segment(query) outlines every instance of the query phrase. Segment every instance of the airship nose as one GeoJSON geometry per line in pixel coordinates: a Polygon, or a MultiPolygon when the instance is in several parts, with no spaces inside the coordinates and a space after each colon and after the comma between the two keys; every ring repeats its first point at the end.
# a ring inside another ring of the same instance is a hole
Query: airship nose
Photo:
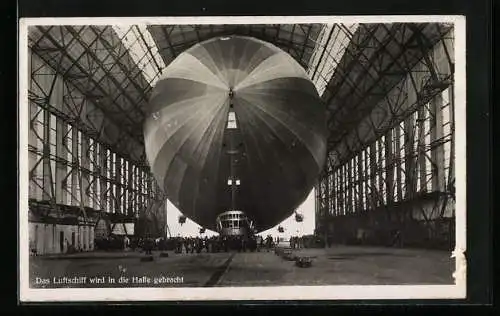
{"type": "Polygon", "coordinates": [[[148,115],[147,120],[159,120],[153,124],[156,128],[145,129],[147,156],[152,170],[163,186],[170,200],[182,213],[204,227],[216,229],[215,217],[222,211],[232,208],[226,180],[232,171],[230,161],[239,160],[234,171],[242,181],[236,200],[240,208],[250,217],[258,220],[260,230],[270,228],[286,217],[291,215],[310,190],[323,165],[326,147],[326,135],[320,127],[326,126],[325,107],[304,69],[285,52],[277,47],[249,37],[234,37],[227,41],[207,41],[191,48],[168,66],[169,77],[163,78],[153,89],[158,97],[153,105],[159,115],[148,115]]]}

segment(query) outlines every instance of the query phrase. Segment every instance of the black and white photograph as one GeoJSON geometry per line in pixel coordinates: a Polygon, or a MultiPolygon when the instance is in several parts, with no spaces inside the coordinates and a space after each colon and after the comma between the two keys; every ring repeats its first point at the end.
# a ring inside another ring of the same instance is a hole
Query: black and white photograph
{"type": "Polygon", "coordinates": [[[460,16],[301,16],[295,17],[21,18],[19,36],[19,209],[20,297],[21,301],[177,300],[266,300],[431,299],[464,298],[466,294],[465,97],[465,18],[460,16]]]}

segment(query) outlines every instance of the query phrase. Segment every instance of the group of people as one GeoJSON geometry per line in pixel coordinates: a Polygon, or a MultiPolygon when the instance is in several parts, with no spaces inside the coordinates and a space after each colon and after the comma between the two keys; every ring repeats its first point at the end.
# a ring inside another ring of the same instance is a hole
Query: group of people
{"type": "Polygon", "coordinates": [[[304,248],[304,241],[303,237],[296,236],[292,236],[289,241],[290,245],[290,248],[295,249],[300,249],[304,248]]]}
{"type": "MultiPolygon", "coordinates": [[[[140,249],[150,255],[153,250],[168,251],[173,251],[177,253],[184,253],[188,254],[205,252],[212,253],[234,251],[244,252],[251,251],[251,252],[265,250],[269,251],[279,244],[279,238],[274,239],[270,234],[264,238],[261,236],[241,236],[183,237],[180,236],[168,238],[158,238],[146,237],[130,238],[126,237],[118,238],[114,236],[102,239],[95,240],[97,249],[106,250],[118,250],[129,249],[131,250],[140,249]]],[[[302,237],[292,236],[289,241],[291,249],[299,249],[304,248],[304,241],[302,237]]]]}
{"type": "Polygon", "coordinates": [[[94,243],[95,249],[100,250],[123,250],[131,247],[131,240],[126,236],[120,236],[113,235],[105,237],[94,239],[94,243]]]}
{"type": "Polygon", "coordinates": [[[176,237],[172,238],[174,245],[174,249],[176,253],[200,253],[203,251],[208,253],[225,252],[236,250],[241,252],[258,250],[257,240],[255,238],[239,236],[214,236],[210,237],[176,237]]]}
{"type": "Polygon", "coordinates": [[[177,236],[177,237],[152,239],[150,238],[139,238],[137,241],[137,246],[148,253],[150,253],[152,249],[163,250],[172,250],[176,253],[184,253],[188,254],[205,252],[206,253],[211,253],[235,251],[244,252],[249,251],[253,252],[267,249],[269,251],[274,247],[275,243],[271,236],[267,236],[265,239],[260,236],[234,236],[190,237],[186,237],[177,236]]]}

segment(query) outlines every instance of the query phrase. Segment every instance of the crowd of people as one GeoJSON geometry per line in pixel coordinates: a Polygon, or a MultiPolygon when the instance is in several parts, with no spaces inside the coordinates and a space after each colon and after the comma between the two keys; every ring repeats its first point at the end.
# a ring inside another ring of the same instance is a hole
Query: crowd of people
{"type": "Polygon", "coordinates": [[[183,237],[180,236],[167,238],[160,237],[160,238],[143,237],[131,238],[124,236],[111,236],[95,240],[95,248],[101,250],[135,250],[139,249],[149,253],[154,250],[167,251],[169,250],[178,253],[195,253],[208,252],[212,253],[219,252],[238,251],[243,252],[248,251],[255,252],[253,251],[269,250],[274,247],[275,242],[270,235],[265,238],[258,236],[245,237],[241,236],[183,237]]]}
{"type": "Polygon", "coordinates": [[[302,237],[297,236],[293,236],[289,238],[290,248],[295,249],[301,249],[305,247],[304,242],[304,238],[302,237]]]}
{"type": "MultiPolygon", "coordinates": [[[[180,236],[167,238],[137,237],[117,236],[111,236],[106,238],[95,240],[96,249],[105,250],[141,250],[149,254],[154,250],[165,251],[173,251],[176,253],[184,253],[188,254],[205,252],[212,253],[234,251],[244,252],[249,251],[271,251],[275,246],[280,244],[280,238],[275,239],[270,235],[264,237],[260,236],[211,236],[184,237],[180,236]]],[[[306,247],[304,237],[292,236],[289,240],[289,246],[293,249],[301,249],[306,247]]]]}
{"type": "Polygon", "coordinates": [[[270,249],[270,245],[267,245],[261,237],[257,236],[248,237],[246,236],[214,236],[210,237],[175,237],[170,239],[173,244],[173,250],[177,253],[197,253],[206,252],[210,253],[234,251],[235,250],[241,252],[251,251],[252,252],[259,251],[264,248],[270,249]]]}

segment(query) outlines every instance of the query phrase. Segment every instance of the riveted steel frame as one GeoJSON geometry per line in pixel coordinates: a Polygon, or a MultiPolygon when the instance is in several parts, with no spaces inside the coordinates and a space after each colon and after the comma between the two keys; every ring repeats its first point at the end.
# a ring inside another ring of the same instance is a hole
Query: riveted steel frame
{"type": "Polygon", "coordinates": [[[433,234],[432,220],[454,216],[454,93],[453,78],[454,72],[453,49],[453,28],[446,24],[394,24],[360,25],[344,55],[345,61],[340,63],[324,95],[324,99],[331,105],[329,151],[325,168],[317,184],[316,204],[317,222],[322,230],[326,229],[326,224],[330,219],[384,209],[387,215],[402,221],[407,216],[422,220],[433,234]],[[351,71],[358,71],[365,75],[355,74],[356,80],[351,83],[347,74],[351,71]],[[412,211],[405,213],[397,210],[403,203],[412,211]],[[386,36],[381,38],[375,35],[383,29],[386,36]],[[369,56],[363,56],[367,50],[369,56]]]}
{"type": "MultiPolygon", "coordinates": [[[[70,41],[56,44],[53,38],[44,43],[54,43],[53,47],[42,46],[42,38],[51,37],[47,34],[51,27],[44,28],[36,27],[43,34],[36,40],[31,39],[30,51],[29,96],[30,118],[30,140],[28,150],[30,154],[30,199],[38,201],[48,201],[53,209],[61,215],[61,205],[73,205],[80,209],[86,221],[86,208],[132,216],[136,216],[150,208],[150,201],[154,201],[161,194],[144,161],[131,158],[117,142],[130,134],[123,130],[114,135],[108,133],[107,129],[110,123],[119,119],[108,111],[105,105],[100,105],[92,97],[91,91],[84,89],[82,79],[101,84],[93,79],[93,62],[88,62],[89,69],[84,69],[83,64],[76,64],[85,57],[71,57],[68,48],[73,42],[80,42],[78,31],[60,28],[61,34],[69,34],[73,36],[70,41]],[[63,62],[69,59],[75,63],[71,65],[63,62]],[[111,155],[118,157],[111,163],[111,155]],[[79,74],[71,69],[78,68],[79,74]],[[112,171],[110,177],[107,171],[112,171]]],[[[96,59],[96,53],[87,51],[94,49],[91,45],[85,45],[86,53],[96,59]]],[[[99,35],[94,31],[98,40],[99,35]]]]}

